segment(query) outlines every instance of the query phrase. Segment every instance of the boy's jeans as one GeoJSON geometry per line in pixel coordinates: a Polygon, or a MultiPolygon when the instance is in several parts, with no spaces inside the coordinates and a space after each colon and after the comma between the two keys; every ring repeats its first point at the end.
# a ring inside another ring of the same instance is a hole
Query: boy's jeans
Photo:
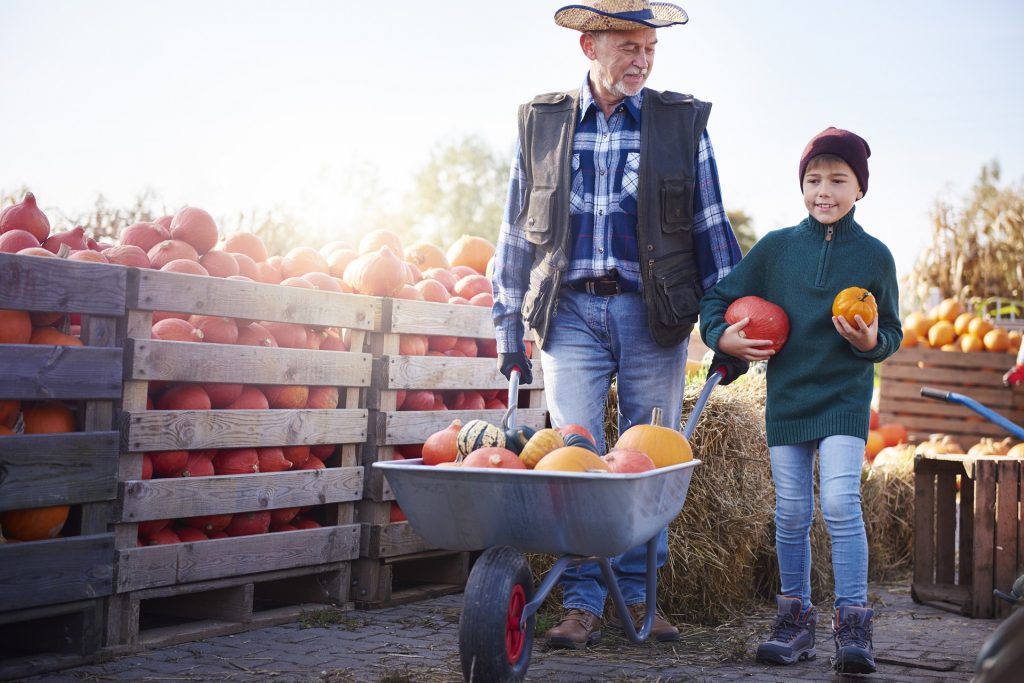
{"type": "MultiPolygon", "coordinates": [[[[547,401],[553,425],[580,424],[594,434],[600,453],[607,451],[604,439],[604,408],[613,373],[618,373],[619,434],[633,425],[649,423],[653,407],[662,407],[665,425],[679,429],[688,339],[672,349],[660,347],[651,339],[643,296],[638,293],[624,293],[607,298],[563,288],[560,293],[556,316],[552,319],[542,356],[547,401]]],[[[564,591],[563,607],[584,609],[601,616],[607,592],[597,563],[567,569],[561,580],[564,591]]],[[[646,545],[642,544],[611,560],[626,605],[645,601],[646,545]]],[[[659,534],[657,566],[661,567],[667,559],[667,527],[659,534]]],[[[617,514],[613,508],[607,514],[617,514]]]]}
{"type": "Polygon", "coordinates": [[[865,606],[867,602],[868,549],[861,507],[860,483],[865,441],[852,436],[838,435],[819,440],[770,448],[772,472],[776,490],[776,544],[781,576],[781,595],[800,598],[805,609],[811,605],[811,559],[810,532],[814,509],[813,474],[815,447],[819,452],[819,491],[822,513],[831,536],[833,569],[835,580],[835,606],[865,606]]]}

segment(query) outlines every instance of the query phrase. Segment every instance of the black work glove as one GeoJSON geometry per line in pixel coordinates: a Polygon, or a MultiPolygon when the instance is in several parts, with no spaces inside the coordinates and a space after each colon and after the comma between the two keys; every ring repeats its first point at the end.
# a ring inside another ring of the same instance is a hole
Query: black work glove
{"type": "Polygon", "coordinates": [[[716,352],[713,357],[709,371],[713,372],[721,367],[726,370],[719,384],[723,386],[729,384],[739,377],[747,372],[749,368],[749,362],[733,356],[716,352]]]}
{"type": "Polygon", "coordinates": [[[520,371],[520,384],[531,384],[533,379],[531,362],[523,351],[508,353],[499,353],[497,360],[498,369],[502,375],[509,379],[513,368],[517,366],[520,371]]]}

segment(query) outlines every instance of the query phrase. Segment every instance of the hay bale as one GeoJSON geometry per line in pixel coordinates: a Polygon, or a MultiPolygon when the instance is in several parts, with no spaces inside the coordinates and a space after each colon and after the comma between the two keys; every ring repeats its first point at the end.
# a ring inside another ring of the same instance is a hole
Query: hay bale
{"type": "MultiPolygon", "coordinates": [[[[715,625],[750,614],[756,603],[771,600],[780,587],[774,536],[774,493],[763,418],[766,388],[764,376],[752,375],[713,392],[691,439],[695,455],[702,463],[693,476],[683,511],[669,526],[669,557],[658,577],[658,605],[675,621],[715,625]]],[[[907,467],[865,471],[862,481],[863,508],[869,543],[869,579],[889,579],[910,566],[912,548],[913,482],[912,463],[907,467]]],[[[831,605],[833,586],[830,540],[818,506],[812,530],[812,596],[817,605],[831,605]]],[[[614,385],[606,410],[605,431],[607,443],[613,444],[617,437],[617,415],[614,385]]],[[[683,417],[688,416],[703,385],[704,376],[697,376],[685,388],[683,417]]],[[[527,558],[536,578],[548,571],[556,558],[533,554],[527,558]]],[[[545,607],[558,608],[562,597],[556,589],[545,607]]]]}

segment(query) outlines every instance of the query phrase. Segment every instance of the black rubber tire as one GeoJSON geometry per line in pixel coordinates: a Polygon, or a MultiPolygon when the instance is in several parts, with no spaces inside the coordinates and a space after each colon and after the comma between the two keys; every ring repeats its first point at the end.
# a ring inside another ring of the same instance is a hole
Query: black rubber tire
{"type": "Polygon", "coordinates": [[[459,647],[464,678],[467,683],[512,683],[522,681],[529,665],[535,624],[534,614],[527,620],[525,631],[518,630],[518,620],[524,604],[532,599],[534,590],[532,574],[522,554],[511,546],[496,546],[488,549],[478,558],[469,577],[464,595],[464,604],[459,625],[459,647]]]}

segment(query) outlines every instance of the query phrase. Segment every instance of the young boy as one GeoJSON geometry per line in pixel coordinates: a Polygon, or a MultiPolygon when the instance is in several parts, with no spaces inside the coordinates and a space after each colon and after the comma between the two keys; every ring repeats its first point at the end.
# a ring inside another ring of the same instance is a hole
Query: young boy
{"type": "Polygon", "coordinates": [[[782,591],[777,598],[778,614],[769,639],[758,648],[757,659],[786,665],[816,656],[814,641],[817,612],[810,599],[810,533],[813,511],[814,452],[819,454],[820,505],[831,537],[836,600],[832,623],[837,655],[832,665],[841,673],[869,673],[875,670],[872,648],[872,610],[867,607],[867,543],[861,508],[860,480],[873,386],[873,366],[898,350],[902,338],[894,260],[886,246],[854,221],[854,203],[867,193],[869,147],[862,137],[832,126],[810,140],[800,159],[799,176],[808,216],[797,226],[776,230],[761,238],[734,270],[706,294],[700,306],[701,335],[711,349],[749,361],[767,360],[766,429],[776,493],[776,539],[782,591]],[[728,326],[723,315],[733,299],[754,294],[782,307],[789,317],[790,331],[786,344],[776,354],[765,348],[771,341],[746,338],[742,333],[748,317],[728,326]],[[833,299],[843,288],[860,286],[875,294],[879,313],[869,325],[858,314],[854,325],[831,315],[833,299]]]}

